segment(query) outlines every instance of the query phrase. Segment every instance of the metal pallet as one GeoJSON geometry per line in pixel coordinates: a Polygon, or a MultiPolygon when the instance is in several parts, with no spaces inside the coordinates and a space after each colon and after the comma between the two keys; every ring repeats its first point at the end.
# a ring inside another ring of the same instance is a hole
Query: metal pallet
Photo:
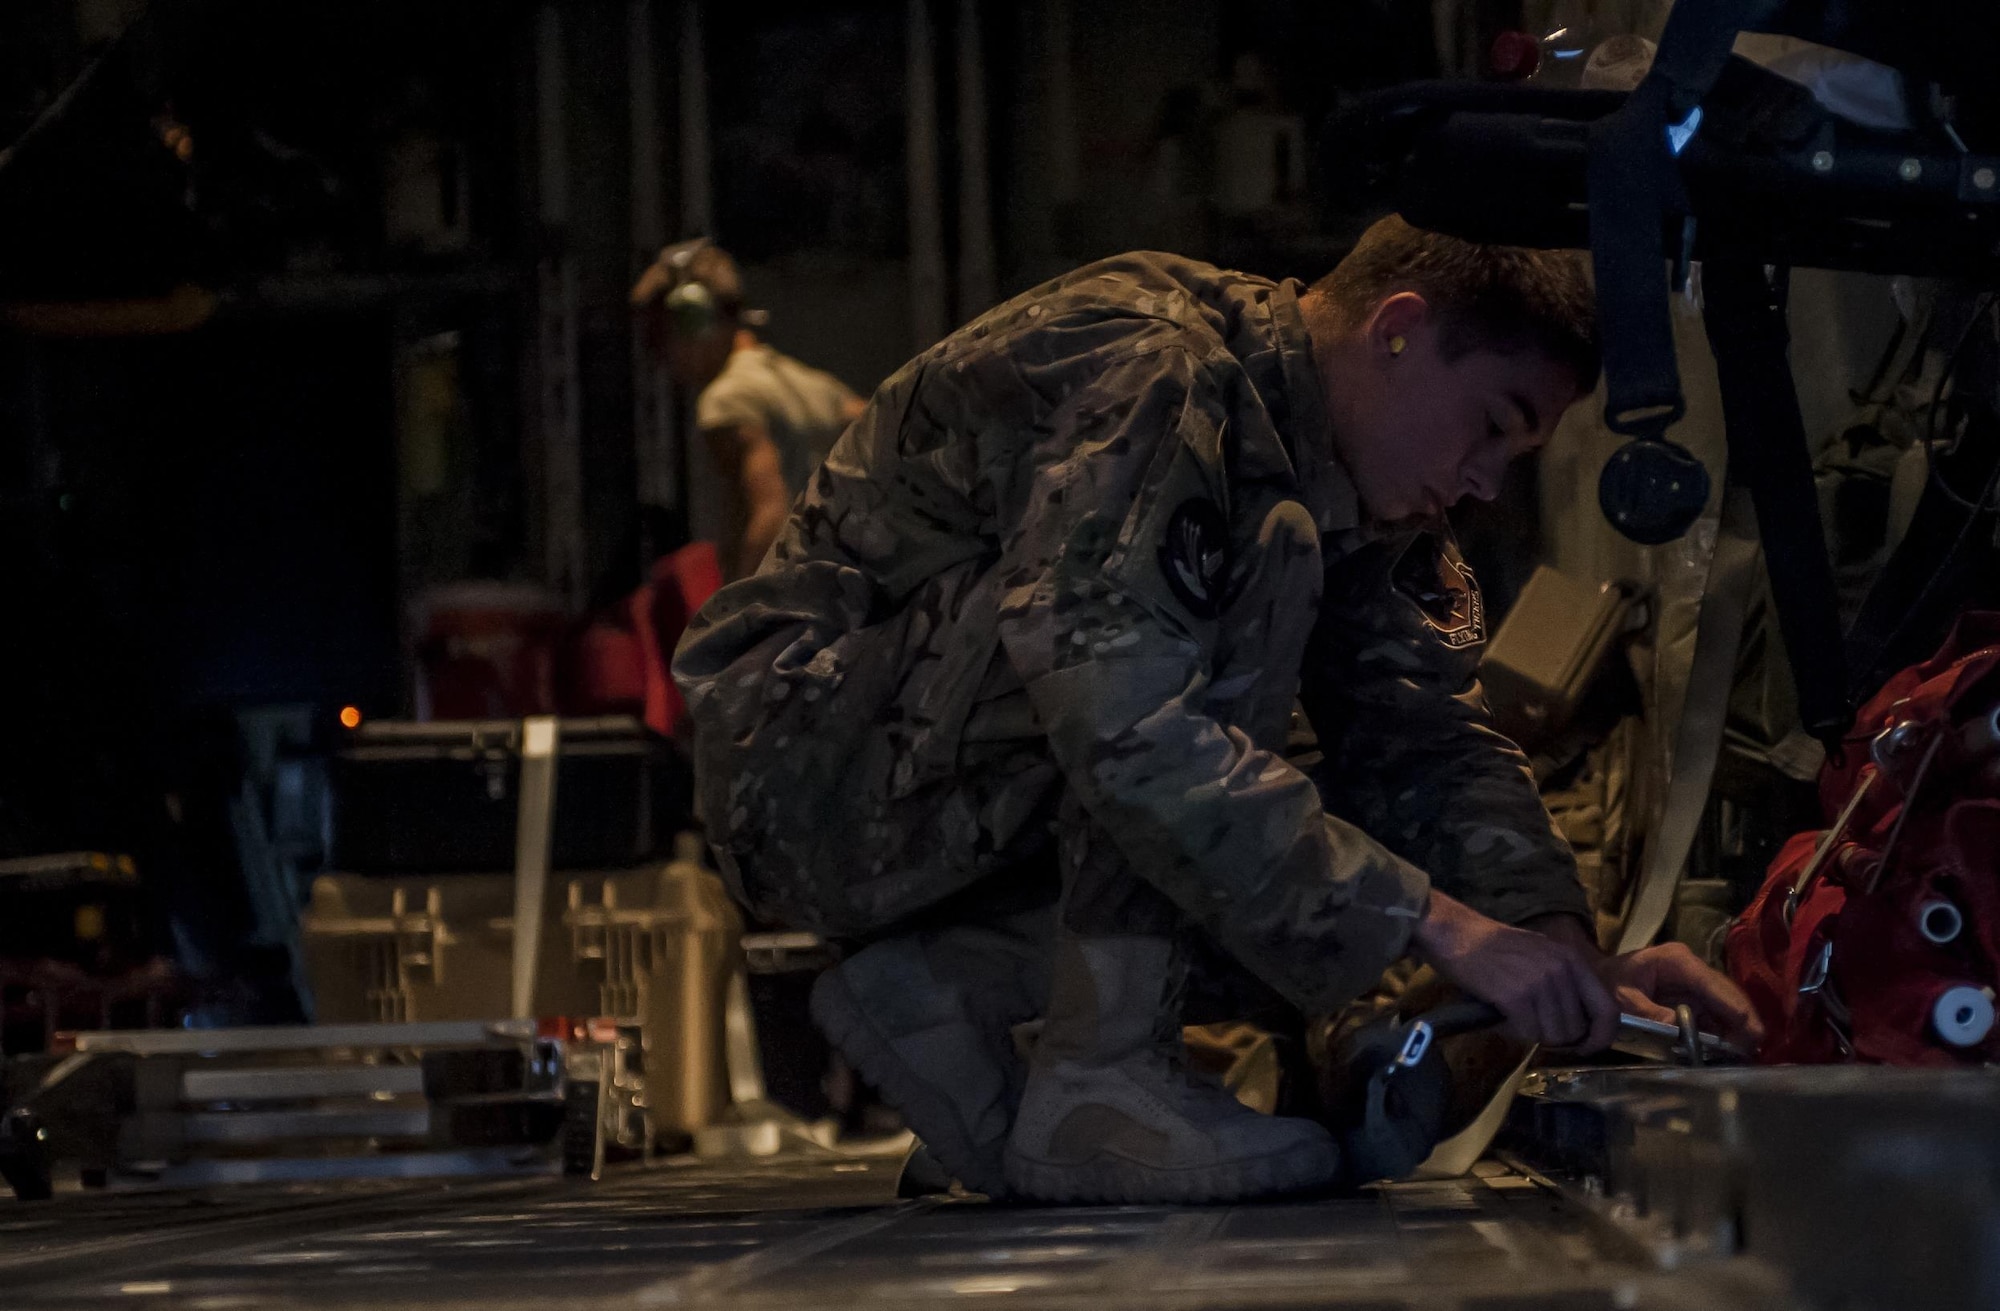
{"type": "Polygon", "coordinates": [[[80,1033],[0,1119],[0,1171],[21,1199],[46,1199],[53,1194],[59,1166],[73,1165],[86,1186],[147,1183],[168,1186],[357,1178],[560,1172],[595,1177],[621,1144],[645,1151],[640,1041],[636,1026],[609,1021],[501,1021],[80,1033]]]}
{"type": "Polygon", "coordinates": [[[1501,1142],[1512,1155],[1665,1269],[1748,1260],[1771,1268],[1813,1305],[1920,1311],[2000,1306],[2000,1071],[1840,1067],[1545,1070],[1530,1078],[1501,1142]]]}

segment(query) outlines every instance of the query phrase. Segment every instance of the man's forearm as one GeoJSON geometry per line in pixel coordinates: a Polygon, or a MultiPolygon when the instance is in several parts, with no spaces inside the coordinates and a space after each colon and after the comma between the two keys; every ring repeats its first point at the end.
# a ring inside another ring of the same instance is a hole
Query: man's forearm
{"type": "Polygon", "coordinates": [[[1611,1043],[1617,1020],[1617,1005],[1599,975],[1593,946],[1587,954],[1575,940],[1584,933],[1581,922],[1570,918],[1574,929],[1550,924],[1551,932],[1536,932],[1525,926],[1509,926],[1484,915],[1436,890],[1412,936],[1413,954],[1460,989],[1497,1007],[1518,1035],[1530,1041],[1595,1049],[1611,1043]]]}
{"type": "Polygon", "coordinates": [[[737,577],[748,577],[756,573],[768,551],[784,527],[789,509],[781,508],[776,511],[760,510],[751,516],[744,529],[737,560],[737,577]]]}
{"type": "Polygon", "coordinates": [[[1581,917],[1566,913],[1557,913],[1537,917],[1523,922],[1519,926],[1581,950],[1591,959],[1601,958],[1605,954],[1600,947],[1590,926],[1581,917]]]}

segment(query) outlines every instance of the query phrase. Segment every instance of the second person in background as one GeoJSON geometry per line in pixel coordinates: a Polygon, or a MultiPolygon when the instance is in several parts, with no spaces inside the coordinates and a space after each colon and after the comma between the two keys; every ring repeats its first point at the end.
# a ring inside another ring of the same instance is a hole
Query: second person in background
{"type": "Polygon", "coordinates": [[[726,491],[725,523],[718,551],[725,582],[753,574],[785,522],[792,503],[842,431],[862,412],[863,402],[839,379],[779,352],[756,335],[766,315],[746,306],[740,273],[732,257],[703,237],[667,246],[634,285],[630,299],[648,347],[677,385],[697,392],[696,423],[726,491]]]}

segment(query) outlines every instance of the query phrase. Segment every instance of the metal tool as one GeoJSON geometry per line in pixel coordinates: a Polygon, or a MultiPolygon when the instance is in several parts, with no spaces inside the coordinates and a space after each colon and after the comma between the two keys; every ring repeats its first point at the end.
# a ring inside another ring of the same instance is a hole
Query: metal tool
{"type": "Polygon", "coordinates": [[[1751,1054],[1714,1034],[1693,1029],[1691,1022],[1685,1027],[1629,1014],[1620,1014],[1618,1037],[1612,1043],[1613,1050],[1672,1063],[1693,1065],[1742,1064],[1751,1061],[1751,1054]],[[1686,1037],[1690,1031],[1696,1041],[1691,1045],[1686,1037]]]}
{"type": "MultiPolygon", "coordinates": [[[[1612,1050],[1663,1062],[1696,1065],[1749,1063],[1751,1054],[1713,1033],[1695,1030],[1690,1014],[1685,1030],[1680,1024],[1657,1021],[1627,1013],[1620,1014],[1618,1033],[1612,1044],[1612,1050]],[[1687,1041],[1686,1032],[1695,1034],[1694,1046],[1687,1041]]],[[[1437,1016],[1444,1022],[1438,1037],[1499,1024],[1504,1018],[1498,1009],[1485,1002],[1469,1001],[1441,1008],[1437,1016]]],[[[1417,1050],[1416,1059],[1420,1059],[1430,1040],[1429,1026],[1421,1019],[1412,1023],[1409,1042],[1418,1042],[1418,1030],[1424,1030],[1423,1044],[1417,1050]]]]}

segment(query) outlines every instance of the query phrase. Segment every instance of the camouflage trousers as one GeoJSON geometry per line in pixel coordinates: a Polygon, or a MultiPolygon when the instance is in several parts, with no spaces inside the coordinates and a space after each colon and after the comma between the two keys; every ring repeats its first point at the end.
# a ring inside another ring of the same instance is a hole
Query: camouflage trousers
{"type": "MultiPolygon", "coordinates": [[[[728,741],[706,732],[696,742],[698,806],[730,889],[758,916],[850,942],[870,940],[940,911],[990,880],[1052,887],[1059,873],[1066,924],[1082,933],[1167,933],[1180,921],[1175,901],[1138,871],[1067,791],[1023,686],[997,641],[995,584],[990,563],[975,560],[933,576],[886,619],[865,599],[852,601],[848,612],[874,622],[844,623],[804,614],[789,622],[759,621],[759,639],[731,663],[727,676],[747,689],[762,681],[763,693],[737,700],[728,741]],[[912,671],[970,650],[987,652],[973,694],[948,719],[930,714],[914,734],[910,725],[942,699],[933,689],[911,695],[912,671]]],[[[1281,751],[1291,722],[1298,673],[1322,588],[1319,551],[1302,516],[1275,515],[1249,559],[1238,561],[1236,590],[1221,623],[1236,613],[1278,616],[1254,650],[1233,649],[1210,673],[1212,684],[1235,683],[1223,722],[1264,747],[1281,751]]]]}

